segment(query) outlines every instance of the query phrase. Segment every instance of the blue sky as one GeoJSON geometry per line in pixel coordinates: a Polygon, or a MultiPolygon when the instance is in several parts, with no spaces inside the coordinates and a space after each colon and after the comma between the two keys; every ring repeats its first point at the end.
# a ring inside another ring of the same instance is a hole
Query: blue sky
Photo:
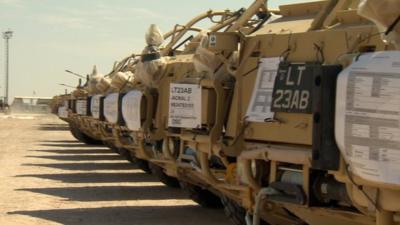
{"type": "MultiPolygon", "coordinates": [[[[99,72],[108,73],[114,61],[122,58],[133,52],[141,51],[144,45],[144,34],[148,26],[153,23],[158,24],[163,31],[168,31],[176,24],[183,24],[196,15],[212,8],[216,10],[225,9],[236,10],[250,5],[253,0],[203,0],[199,1],[191,0],[146,0],[70,0],[66,1],[56,0],[0,0],[0,31],[4,31],[10,28],[15,32],[11,42],[10,72],[11,76],[10,82],[11,96],[30,96],[35,91],[38,96],[52,96],[63,92],[65,88],[56,84],[61,83],[76,85],[78,80],[62,71],[68,69],[83,74],[89,73],[93,65],[98,65],[99,72]]],[[[3,40],[1,40],[0,49],[0,97],[4,92],[4,47],[3,40]]],[[[271,0],[269,4],[272,8],[282,4],[308,1],[306,0],[271,0]]]]}

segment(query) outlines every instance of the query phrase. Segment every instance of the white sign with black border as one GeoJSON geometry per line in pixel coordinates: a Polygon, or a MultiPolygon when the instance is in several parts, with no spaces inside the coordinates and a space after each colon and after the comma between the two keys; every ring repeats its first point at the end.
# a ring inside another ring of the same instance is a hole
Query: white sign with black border
{"type": "Polygon", "coordinates": [[[211,47],[215,47],[217,44],[217,36],[215,34],[211,34],[209,37],[209,46],[211,47]]]}
{"type": "Polygon", "coordinates": [[[275,57],[273,58],[265,58],[261,59],[259,63],[259,67],[255,84],[249,106],[248,107],[246,115],[248,121],[255,122],[265,122],[266,119],[273,119],[275,113],[271,111],[271,107],[272,97],[274,86],[275,80],[279,66],[280,62],[280,57],[275,57]]]}
{"type": "Polygon", "coordinates": [[[104,116],[108,122],[115,124],[118,122],[118,109],[119,93],[111,93],[113,94],[109,94],[104,100],[104,116]]]}
{"type": "Polygon", "coordinates": [[[92,96],[91,101],[90,108],[91,106],[91,114],[93,118],[98,119],[100,118],[100,100],[102,96],[103,95],[94,95],[96,96],[92,96]]]}
{"type": "Polygon", "coordinates": [[[64,119],[67,118],[68,118],[68,107],[64,106],[60,106],[58,109],[58,115],[59,117],[64,119]]]}
{"type": "Polygon", "coordinates": [[[169,108],[169,118],[168,123],[169,127],[192,128],[197,128],[201,127],[201,105],[202,101],[201,90],[201,86],[194,84],[183,84],[173,83],[170,85],[169,108]]]}
{"type": "Polygon", "coordinates": [[[87,114],[87,100],[76,100],[76,111],[78,115],[86,116],[87,114]]]}
{"type": "Polygon", "coordinates": [[[366,53],[357,58],[350,66],[340,73],[337,83],[337,88],[335,120],[335,133],[336,141],[342,154],[350,168],[351,173],[355,174],[366,180],[375,182],[400,185],[400,51],[387,51],[383,52],[366,53]]]}
{"type": "Polygon", "coordinates": [[[141,127],[141,102],[143,95],[141,91],[134,90],[129,92],[123,97],[122,102],[122,115],[127,127],[131,130],[134,131],[139,131],[141,127]]]}

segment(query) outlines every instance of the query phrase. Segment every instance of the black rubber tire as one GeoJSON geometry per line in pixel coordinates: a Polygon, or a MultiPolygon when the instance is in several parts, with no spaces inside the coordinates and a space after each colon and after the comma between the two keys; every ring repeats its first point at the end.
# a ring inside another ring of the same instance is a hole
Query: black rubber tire
{"type": "Polygon", "coordinates": [[[117,147],[115,146],[114,145],[112,142],[108,141],[103,141],[103,145],[104,145],[109,148],[112,152],[119,154],[119,151],[117,147]]]}
{"type": "Polygon", "coordinates": [[[70,131],[73,136],[74,137],[78,140],[86,144],[91,145],[101,145],[103,141],[97,140],[87,135],[81,131],[75,126],[70,124],[70,131]]]}
{"type": "Polygon", "coordinates": [[[118,153],[127,160],[132,163],[133,163],[133,159],[131,155],[129,150],[124,148],[118,148],[118,153]]]}
{"type": "Polygon", "coordinates": [[[73,137],[79,141],[82,141],[79,139],[82,139],[83,133],[79,131],[76,127],[70,124],[69,126],[70,130],[71,133],[73,137]]]}
{"type": "Polygon", "coordinates": [[[133,164],[134,162],[134,156],[133,158],[131,154],[128,150],[127,156],[126,154],[125,157],[129,162],[133,164]]]}
{"type": "Polygon", "coordinates": [[[148,174],[152,174],[152,171],[149,165],[148,161],[140,159],[133,157],[133,163],[137,165],[137,167],[143,171],[148,174]]]}
{"type": "Polygon", "coordinates": [[[192,200],[197,203],[201,206],[205,208],[211,208],[218,209],[223,208],[223,205],[219,196],[216,195],[210,191],[199,186],[193,185],[185,182],[181,182],[181,186],[183,190],[187,193],[192,200]]]}
{"type": "MultiPolygon", "coordinates": [[[[244,208],[234,201],[230,199],[225,196],[221,196],[221,201],[224,207],[224,211],[226,215],[231,221],[234,225],[246,225],[246,219],[245,221],[246,213],[246,212],[244,208]]],[[[260,225],[268,225],[268,223],[262,220],[260,221],[260,225]]]]}
{"type": "Polygon", "coordinates": [[[163,170],[163,168],[154,164],[150,163],[150,168],[153,174],[157,176],[162,183],[169,187],[178,188],[180,188],[180,184],[178,179],[174,177],[168,176],[163,170]]]}
{"type": "Polygon", "coordinates": [[[245,219],[246,213],[245,209],[235,202],[224,196],[222,196],[221,199],[221,201],[224,206],[224,211],[226,215],[231,221],[234,225],[246,225],[246,223],[245,219]]]}

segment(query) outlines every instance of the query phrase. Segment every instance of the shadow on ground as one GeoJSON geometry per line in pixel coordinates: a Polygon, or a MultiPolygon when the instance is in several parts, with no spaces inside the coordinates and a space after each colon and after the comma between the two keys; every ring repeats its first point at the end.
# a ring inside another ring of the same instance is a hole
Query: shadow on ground
{"type": "Polygon", "coordinates": [[[70,209],[41,210],[33,211],[18,211],[8,213],[29,216],[49,220],[66,225],[104,225],[108,224],[119,225],[198,225],[200,220],[201,224],[214,225],[227,225],[229,224],[223,214],[219,210],[203,209],[198,206],[190,206],[145,206],[92,208],[70,209]]]}
{"type": "Polygon", "coordinates": [[[158,180],[156,178],[145,173],[136,173],[78,173],[56,174],[36,174],[20,175],[16,177],[31,177],[45,179],[60,181],[64,183],[109,183],[132,182],[154,182],[158,180]]]}
{"type": "Polygon", "coordinates": [[[81,143],[77,140],[42,140],[39,142],[46,143],[81,143]]]}
{"type": "Polygon", "coordinates": [[[111,170],[115,171],[116,170],[120,171],[125,170],[131,170],[135,168],[136,168],[133,164],[125,163],[99,163],[93,162],[95,163],[60,163],[38,164],[21,164],[24,166],[31,166],[42,167],[58,169],[76,171],[96,171],[107,170],[111,170]]]}
{"type": "Polygon", "coordinates": [[[41,146],[48,147],[55,147],[72,148],[82,148],[95,147],[104,146],[102,145],[91,145],[78,142],[72,143],[63,143],[59,142],[61,143],[48,143],[40,144],[41,146]]]}
{"type": "MultiPolygon", "coordinates": [[[[173,201],[187,199],[186,194],[179,189],[169,188],[161,185],[156,177],[146,174],[116,154],[111,154],[109,149],[85,145],[76,141],[64,140],[55,141],[41,141],[40,149],[30,150],[28,158],[36,158],[35,163],[26,163],[22,165],[28,167],[41,167],[50,169],[61,169],[65,173],[43,172],[39,174],[27,174],[16,176],[20,178],[34,178],[50,180],[63,183],[63,187],[54,187],[38,186],[15,189],[19,192],[28,192],[63,198],[73,204],[73,208],[65,209],[39,210],[24,210],[8,212],[9,215],[21,215],[33,217],[68,225],[104,225],[108,224],[119,225],[196,225],[200,224],[215,225],[229,225],[228,221],[221,210],[204,209],[188,201],[173,201]],[[153,206],[126,206],[128,200],[155,200],[153,206]],[[95,202],[109,202],[118,202],[122,204],[115,206],[100,206],[95,202]],[[91,209],[79,207],[79,202],[90,202],[91,209]],[[91,187],[68,187],[69,184],[83,184],[90,184],[91,187]],[[138,182],[146,186],[141,186],[138,182]],[[124,182],[124,186],[119,185],[124,182]],[[180,205],[179,202],[185,202],[180,205]]],[[[43,129],[48,130],[62,129],[50,124],[45,124],[43,129]]],[[[61,126],[63,130],[66,126],[61,126]]]]}
{"type": "Polygon", "coordinates": [[[25,157],[29,158],[48,159],[52,160],[63,161],[83,161],[102,160],[125,160],[120,156],[115,154],[115,155],[109,154],[111,155],[106,154],[108,155],[45,155],[41,156],[31,155],[25,157]]]}
{"type": "Polygon", "coordinates": [[[46,150],[31,150],[29,151],[36,152],[48,153],[63,154],[70,154],[74,155],[83,154],[111,154],[115,155],[116,154],[109,149],[96,149],[90,148],[92,149],[64,149],[46,150]]]}
{"type": "Polygon", "coordinates": [[[83,187],[50,188],[37,188],[17,189],[17,191],[29,191],[31,192],[49,195],[65,198],[71,201],[83,201],[87,202],[98,201],[118,201],[141,200],[151,200],[174,199],[187,199],[187,196],[179,189],[166,187],[160,184],[161,185],[149,186],[134,187],[124,186],[105,186],[83,187]]]}
{"type": "Polygon", "coordinates": [[[40,130],[47,131],[69,131],[70,129],[68,124],[42,124],[38,126],[39,131],[40,130]]]}

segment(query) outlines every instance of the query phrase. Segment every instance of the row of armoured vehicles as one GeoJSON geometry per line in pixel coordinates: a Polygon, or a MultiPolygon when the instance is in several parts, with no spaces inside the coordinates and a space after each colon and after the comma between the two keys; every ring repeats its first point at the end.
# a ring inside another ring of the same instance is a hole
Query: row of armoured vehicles
{"type": "Polygon", "coordinates": [[[72,94],[57,97],[59,117],[68,122],[72,133],[78,139],[89,144],[105,144],[145,171],[157,175],[164,184],[185,189],[194,201],[205,207],[222,207],[235,224],[308,225],[400,225],[400,0],[333,0],[284,5],[274,10],[268,9],[266,0],[256,0],[248,8],[235,11],[209,11],[196,17],[185,25],[176,25],[169,33],[163,34],[153,24],[146,35],[147,45],[141,54],[133,54],[117,63],[109,74],[103,76],[95,69],[84,85],[80,85],[72,94]],[[207,28],[196,27],[207,24],[207,28]]]}

